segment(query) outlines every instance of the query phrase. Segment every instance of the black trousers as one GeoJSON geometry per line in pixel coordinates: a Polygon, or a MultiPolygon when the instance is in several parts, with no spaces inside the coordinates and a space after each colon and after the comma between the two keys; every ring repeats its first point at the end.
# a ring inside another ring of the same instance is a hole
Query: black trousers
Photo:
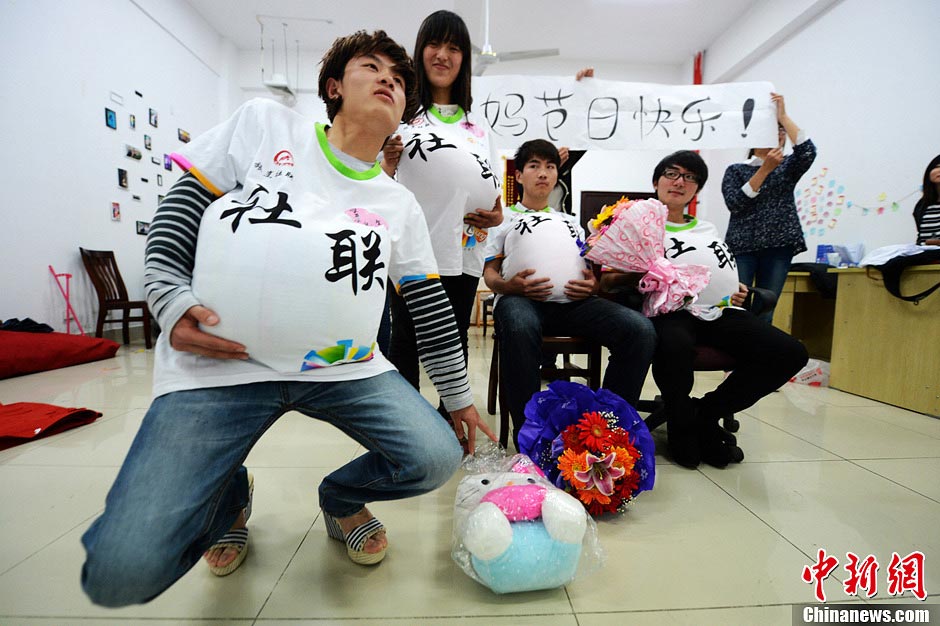
{"type": "MultiPolygon", "coordinates": [[[[397,292],[391,291],[392,332],[388,358],[408,382],[419,390],[420,371],[414,323],[402,297],[397,292]]],[[[440,280],[453,309],[465,359],[468,353],[468,329],[480,278],[466,274],[456,276],[442,276],[440,280]]]]}
{"type": "Polygon", "coordinates": [[[711,346],[733,357],[736,363],[732,372],[718,387],[701,398],[699,408],[702,418],[716,418],[748,408],[786,382],[804,366],[809,358],[806,348],[793,337],[744,310],[728,309],[715,321],[702,321],[684,310],[652,318],[658,337],[658,343],[652,366],[653,376],[663,398],[668,418],[681,418],[691,413],[690,395],[694,380],[693,364],[696,345],[711,346]]]}

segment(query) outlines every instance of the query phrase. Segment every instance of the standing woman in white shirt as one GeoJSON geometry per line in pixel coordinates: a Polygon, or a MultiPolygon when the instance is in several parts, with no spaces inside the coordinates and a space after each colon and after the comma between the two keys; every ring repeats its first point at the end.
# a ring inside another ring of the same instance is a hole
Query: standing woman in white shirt
{"type": "MultiPolygon", "coordinates": [[[[401,125],[383,149],[382,168],[414,193],[425,214],[442,284],[452,305],[465,355],[469,323],[484,262],[482,250],[488,228],[499,225],[503,220],[500,193],[501,166],[486,125],[477,123],[471,112],[471,49],[469,32],[462,18],[453,12],[442,10],[429,15],[423,22],[417,35],[414,57],[418,86],[418,113],[409,123],[401,125]]],[[[392,335],[389,358],[403,376],[417,388],[419,379],[415,326],[402,298],[391,293],[392,335]]]]}

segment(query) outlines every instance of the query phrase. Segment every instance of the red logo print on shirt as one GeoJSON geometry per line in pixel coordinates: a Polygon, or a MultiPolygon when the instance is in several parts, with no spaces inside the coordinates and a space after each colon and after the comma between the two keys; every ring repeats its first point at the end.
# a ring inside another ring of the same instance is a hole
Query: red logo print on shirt
{"type": "Polygon", "coordinates": [[[293,167],[294,164],[293,157],[290,151],[286,150],[281,150],[274,156],[273,160],[276,165],[283,166],[288,166],[293,167]]]}

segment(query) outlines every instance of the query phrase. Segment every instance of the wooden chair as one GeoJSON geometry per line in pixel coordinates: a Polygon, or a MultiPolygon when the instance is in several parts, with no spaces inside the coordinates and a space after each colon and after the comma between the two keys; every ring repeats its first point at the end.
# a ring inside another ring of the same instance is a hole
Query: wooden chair
{"type": "MultiPolygon", "coordinates": [[[[495,294],[491,293],[483,298],[481,304],[482,313],[482,325],[484,328],[484,336],[485,336],[488,323],[488,318],[492,315],[495,299],[495,294]]],[[[478,314],[477,320],[480,320],[481,318],[478,314]]]]}
{"type": "MultiPolygon", "coordinates": [[[[584,338],[577,337],[543,336],[542,348],[544,353],[553,355],[562,354],[562,367],[542,367],[541,372],[542,379],[570,381],[573,376],[585,379],[587,385],[593,389],[599,388],[601,381],[601,346],[584,338]],[[587,356],[587,367],[581,367],[572,362],[571,357],[576,354],[583,354],[587,356]]],[[[497,332],[494,338],[488,389],[487,412],[495,416],[498,402],[499,408],[499,443],[506,448],[508,444],[511,419],[505,400],[505,388],[502,378],[499,374],[499,341],[497,332]]]]}
{"type": "Polygon", "coordinates": [[[102,337],[105,324],[122,323],[123,344],[129,344],[129,322],[143,321],[144,338],[147,350],[152,348],[151,325],[151,317],[147,304],[144,300],[130,301],[125,285],[117,265],[113,251],[97,251],[80,248],[83,263],[98,296],[99,304],[96,332],[96,337],[102,337]],[[124,311],[121,319],[107,320],[108,313],[115,310],[124,311]],[[131,316],[130,312],[135,309],[141,309],[141,316],[131,316]]]}

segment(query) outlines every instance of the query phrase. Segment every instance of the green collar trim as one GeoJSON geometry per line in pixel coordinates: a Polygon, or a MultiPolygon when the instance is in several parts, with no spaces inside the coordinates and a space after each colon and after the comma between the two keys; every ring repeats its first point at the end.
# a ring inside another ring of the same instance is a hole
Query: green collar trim
{"type": "Polygon", "coordinates": [[[462,107],[458,106],[457,112],[453,115],[447,117],[443,116],[437,106],[433,105],[428,110],[429,113],[445,124],[452,124],[458,122],[464,117],[465,113],[462,107]]]}
{"type": "Polygon", "coordinates": [[[520,203],[515,203],[509,207],[510,210],[517,213],[523,213],[546,212],[551,212],[551,206],[546,206],[545,208],[538,210],[532,210],[527,208],[520,203]]]}
{"type": "Polygon", "coordinates": [[[338,172],[351,179],[356,180],[368,180],[377,176],[381,171],[381,167],[378,160],[371,169],[360,171],[355,170],[344,163],[335,155],[327,139],[325,125],[321,123],[316,123],[316,134],[319,145],[324,155],[329,162],[338,172]]]}
{"type": "Polygon", "coordinates": [[[685,225],[679,225],[668,222],[665,223],[665,230],[669,232],[680,232],[694,228],[698,222],[697,218],[687,214],[683,216],[687,221],[685,225]]]}

